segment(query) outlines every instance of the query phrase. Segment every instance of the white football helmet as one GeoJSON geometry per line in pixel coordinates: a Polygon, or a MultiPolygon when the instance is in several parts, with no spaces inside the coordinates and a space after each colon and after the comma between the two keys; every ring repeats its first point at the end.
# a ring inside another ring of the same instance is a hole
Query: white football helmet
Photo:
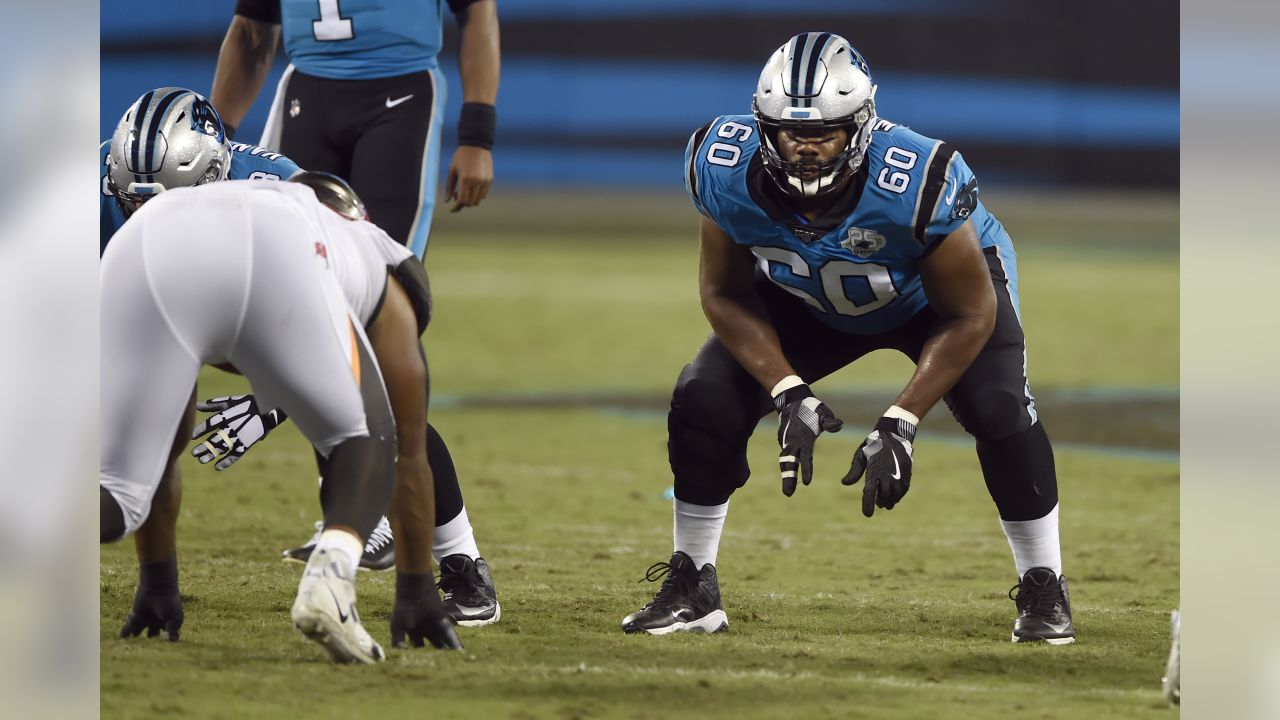
{"type": "Polygon", "coordinates": [[[144,94],[123,115],[112,137],[108,159],[108,186],[127,216],[148,199],[167,189],[192,186],[225,179],[230,169],[230,144],[220,117],[208,100],[191,90],[166,86],[144,94]]]}
{"type": "Polygon", "coordinates": [[[753,112],[762,138],[761,149],[766,169],[784,192],[799,197],[814,197],[833,191],[862,163],[876,118],[874,99],[877,87],[872,81],[868,65],[859,53],[843,37],[830,33],[809,32],[797,35],[774,52],[761,73],[753,101],[753,112]],[[817,177],[805,181],[801,175],[813,175],[814,163],[785,162],[778,149],[778,132],[784,128],[825,128],[842,127],[848,134],[848,144],[837,157],[819,165],[817,177]]]}

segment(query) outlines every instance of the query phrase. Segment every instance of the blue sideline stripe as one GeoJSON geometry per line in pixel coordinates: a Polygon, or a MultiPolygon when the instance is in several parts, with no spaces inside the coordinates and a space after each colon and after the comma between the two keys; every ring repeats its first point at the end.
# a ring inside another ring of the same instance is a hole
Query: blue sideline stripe
{"type": "MultiPolygon", "coordinates": [[[[878,108],[885,117],[956,145],[963,151],[963,140],[1112,146],[1177,147],[1179,140],[1179,99],[1177,91],[1121,89],[959,77],[928,76],[876,71],[878,108]]],[[[614,136],[620,132],[667,133],[684,137],[709,119],[724,113],[748,113],[759,68],[724,64],[636,63],[590,63],[507,57],[499,103],[499,143],[503,130],[540,131],[590,136],[603,130],[614,136]],[[560,97],[562,102],[548,103],[547,97],[560,97]]],[[[112,58],[101,67],[101,137],[109,137],[121,113],[144,91],[171,83],[207,94],[216,59],[178,59],[162,64],[143,58],[112,58]]],[[[239,138],[255,137],[265,121],[271,93],[265,89],[241,126],[239,138]]],[[[454,92],[445,110],[450,132],[459,109],[460,95],[454,92]]],[[[274,67],[264,87],[272,89],[284,67],[274,67]]],[[[445,74],[457,88],[456,65],[445,63],[445,74]]]]}
{"type": "MultiPolygon", "coordinates": [[[[499,18],[506,20],[551,19],[565,21],[637,17],[649,18],[663,14],[674,17],[711,16],[727,12],[740,16],[769,17],[786,17],[796,12],[792,4],[773,0],[648,0],[642,3],[609,2],[600,0],[499,0],[499,18]]],[[[224,35],[232,17],[232,2],[172,2],[148,3],[146,12],[137,12],[138,0],[101,0],[100,37],[106,41],[167,36],[180,32],[184,37],[219,38],[224,35]]],[[[845,0],[805,0],[805,12],[830,14],[834,25],[844,18],[863,16],[917,16],[922,14],[948,17],[989,14],[990,3],[983,0],[956,2],[952,0],[861,0],[855,4],[845,0]]],[[[445,12],[446,20],[453,23],[452,13],[445,12]]]]}

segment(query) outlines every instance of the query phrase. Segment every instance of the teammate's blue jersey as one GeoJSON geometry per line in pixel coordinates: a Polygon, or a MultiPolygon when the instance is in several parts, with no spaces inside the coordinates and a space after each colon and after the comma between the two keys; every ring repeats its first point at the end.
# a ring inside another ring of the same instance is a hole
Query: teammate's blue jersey
{"type": "Polygon", "coordinates": [[[807,220],[798,214],[784,222],[774,218],[758,203],[749,186],[749,168],[755,163],[759,173],[759,130],[751,115],[725,115],[693,135],[686,150],[686,187],[697,209],[716,223],[736,244],[749,247],[761,268],[776,285],[802,300],[813,314],[833,329],[853,334],[881,334],[903,324],[928,305],[916,263],[940,240],[971,219],[984,248],[995,247],[1004,263],[1012,297],[1017,298],[1017,277],[1012,244],[1003,227],[979,202],[976,179],[960,154],[944,143],[883,120],[877,122],[866,156],[865,186],[841,223],[828,231],[806,231],[807,220]]]}
{"type": "Polygon", "coordinates": [[[286,55],[298,70],[308,75],[332,79],[367,79],[397,76],[435,68],[442,43],[444,0],[280,0],[282,33],[286,55]]]}
{"type": "MultiPolygon", "coordinates": [[[[228,179],[249,179],[286,180],[300,171],[299,166],[287,157],[258,147],[241,143],[231,143],[231,158],[228,179]]],[[[109,240],[124,223],[126,219],[115,197],[110,191],[107,179],[107,160],[110,148],[110,140],[100,146],[101,183],[100,188],[100,253],[104,251],[109,240]]]]}

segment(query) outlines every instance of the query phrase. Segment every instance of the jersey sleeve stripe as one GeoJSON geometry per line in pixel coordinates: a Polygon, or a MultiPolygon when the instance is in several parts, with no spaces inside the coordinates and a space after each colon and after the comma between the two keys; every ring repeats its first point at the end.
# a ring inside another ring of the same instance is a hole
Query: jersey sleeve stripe
{"type": "Polygon", "coordinates": [[[691,137],[690,141],[686,172],[686,183],[688,191],[697,207],[702,209],[702,202],[699,194],[697,166],[697,162],[701,145],[715,121],[713,120],[695,131],[691,137]]]}
{"type": "Polygon", "coordinates": [[[941,198],[951,164],[956,151],[944,142],[937,142],[926,166],[924,180],[920,188],[912,231],[918,242],[924,245],[926,231],[936,211],[937,204],[941,198]]]}

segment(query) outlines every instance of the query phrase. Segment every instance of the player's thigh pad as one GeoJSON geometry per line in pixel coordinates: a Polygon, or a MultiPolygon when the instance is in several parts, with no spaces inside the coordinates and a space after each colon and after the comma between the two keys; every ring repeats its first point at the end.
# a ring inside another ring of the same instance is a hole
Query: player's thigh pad
{"type": "Polygon", "coordinates": [[[359,322],[351,314],[345,298],[325,256],[315,251],[317,234],[309,234],[297,216],[286,209],[268,205],[254,212],[254,261],[250,297],[240,335],[228,359],[247,376],[264,407],[282,407],[314,446],[326,454],[344,439],[366,435],[394,441],[394,422],[378,365],[359,322]]]}
{"type": "Polygon", "coordinates": [[[1038,419],[1028,380],[1025,338],[1016,305],[999,258],[992,248],[985,252],[992,274],[997,303],[995,324],[991,337],[962,377],[946,396],[947,405],[965,430],[979,440],[1000,440],[1021,432],[1032,426],[1038,419]]]}

